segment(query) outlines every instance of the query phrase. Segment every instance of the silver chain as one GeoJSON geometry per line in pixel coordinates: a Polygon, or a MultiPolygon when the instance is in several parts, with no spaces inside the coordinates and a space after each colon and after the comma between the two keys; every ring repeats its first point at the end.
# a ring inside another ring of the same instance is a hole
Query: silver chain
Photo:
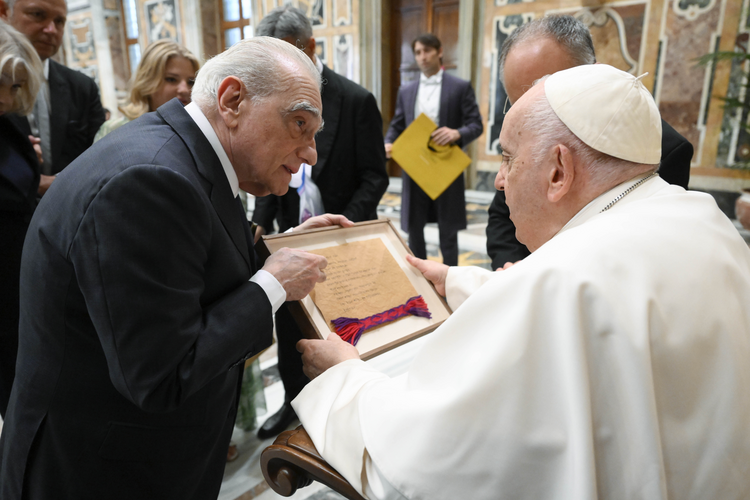
{"type": "Polygon", "coordinates": [[[657,174],[657,172],[652,172],[652,173],[632,185],[619,195],[600,211],[600,214],[608,210],[614,206],[618,202],[623,198],[642,184],[657,174]]]}

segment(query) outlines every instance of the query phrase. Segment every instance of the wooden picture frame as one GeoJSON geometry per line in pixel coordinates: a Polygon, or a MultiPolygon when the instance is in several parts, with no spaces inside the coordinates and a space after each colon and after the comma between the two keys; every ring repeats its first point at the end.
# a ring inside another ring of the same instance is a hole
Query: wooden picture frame
{"type": "MultiPolygon", "coordinates": [[[[389,220],[379,220],[358,223],[352,228],[329,227],[262,237],[257,246],[258,253],[264,258],[284,247],[311,250],[352,242],[378,238],[383,242],[418,293],[424,298],[432,315],[430,319],[412,316],[405,317],[392,323],[388,323],[364,333],[356,346],[363,360],[369,359],[422,336],[434,330],[450,316],[451,311],[444,299],[437,292],[434,286],[415,268],[407,262],[405,256],[412,253],[389,220]]],[[[303,300],[288,303],[291,312],[305,337],[313,339],[324,339],[333,331],[311,298],[307,296],[303,300]]]]}

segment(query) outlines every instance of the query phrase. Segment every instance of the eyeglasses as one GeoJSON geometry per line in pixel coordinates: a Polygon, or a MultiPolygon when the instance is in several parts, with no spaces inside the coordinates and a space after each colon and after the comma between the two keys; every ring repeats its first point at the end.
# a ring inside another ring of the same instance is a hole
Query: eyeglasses
{"type": "Polygon", "coordinates": [[[503,115],[506,115],[512,105],[513,104],[510,104],[509,98],[506,94],[506,97],[503,109],[503,115]]]}

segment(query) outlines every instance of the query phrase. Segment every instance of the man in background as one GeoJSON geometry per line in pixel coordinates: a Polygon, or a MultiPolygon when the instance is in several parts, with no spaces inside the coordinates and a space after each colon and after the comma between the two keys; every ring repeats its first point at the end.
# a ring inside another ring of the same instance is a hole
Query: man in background
{"type": "Polygon", "coordinates": [[[30,139],[41,147],[42,161],[39,194],[43,195],[49,187],[55,176],[92,144],[96,133],[105,120],[97,85],[92,79],[81,73],[51,60],[62,44],[67,14],[66,0],[0,0],[6,3],[5,9],[0,9],[0,13],[5,20],[29,39],[43,62],[45,81],[38,94],[33,113],[26,117],[16,116],[12,117],[17,127],[31,136],[30,139]]]}
{"type": "MultiPolygon", "coordinates": [[[[442,48],[440,40],[434,34],[423,34],[415,39],[412,46],[416,61],[422,74],[418,80],[402,86],[398,92],[396,110],[385,137],[385,147],[387,158],[391,157],[392,144],[422,112],[439,126],[432,134],[432,140],[438,145],[455,144],[463,148],[481,135],[483,128],[473,89],[470,83],[444,72],[442,65],[442,48]]],[[[409,246],[417,257],[426,258],[426,248],[424,236],[424,227],[428,221],[438,220],[440,246],[443,262],[449,265],[458,265],[458,231],[466,228],[466,217],[464,179],[461,174],[434,202],[404,171],[402,193],[401,227],[409,236],[409,246]]]]}
{"type": "MultiPolygon", "coordinates": [[[[383,147],[382,120],[374,96],[367,90],[324,66],[316,54],[316,45],[311,23],[302,11],[292,6],[275,8],[263,18],[256,29],[256,35],[279,38],[302,49],[315,65],[322,77],[323,129],[316,137],[317,162],[312,167],[306,166],[306,173],[318,187],[325,212],[342,214],[354,222],[377,219],[377,206],[388,185],[383,147]]],[[[297,418],[289,403],[309,381],[302,371],[302,362],[294,345],[303,336],[285,305],[276,315],[276,328],[278,339],[278,366],[285,389],[285,402],[280,410],[266,420],[257,433],[263,439],[276,435],[297,418]]],[[[283,196],[270,195],[256,199],[253,217],[261,234],[272,232],[275,216],[281,233],[300,223],[300,196],[297,191],[301,181],[297,181],[283,196]]],[[[301,177],[302,171],[294,177],[301,177]]]]}
{"type": "MultiPolygon", "coordinates": [[[[499,58],[500,78],[506,91],[509,104],[513,104],[532,86],[533,82],[544,76],[579,65],[594,64],[596,60],[593,43],[589,30],[582,22],[571,16],[549,16],[529,22],[515,29],[503,44],[499,58]]],[[[522,259],[529,255],[529,249],[515,238],[516,229],[511,219],[504,192],[498,191],[489,208],[489,218],[486,230],[488,254],[492,261],[492,268],[497,269],[522,259]]],[[[693,152],[692,145],[662,119],[662,155],[658,174],[666,181],[687,189],[693,152]]]]}

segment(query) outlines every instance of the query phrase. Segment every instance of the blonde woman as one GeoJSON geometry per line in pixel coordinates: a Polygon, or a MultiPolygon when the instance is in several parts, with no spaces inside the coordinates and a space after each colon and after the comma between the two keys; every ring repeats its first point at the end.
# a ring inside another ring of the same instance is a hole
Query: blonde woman
{"type": "Polygon", "coordinates": [[[123,116],[111,119],[104,123],[95,137],[95,142],[110,132],[148,112],[153,111],[176,96],[185,106],[191,102],[191,93],[196,74],[200,66],[198,59],[187,49],[171,40],[160,40],[148,45],[143,55],[131,84],[129,102],[120,109],[123,116]]]}
{"type": "Polygon", "coordinates": [[[25,115],[32,111],[36,95],[42,82],[42,64],[35,50],[26,37],[0,19],[0,415],[4,418],[14,377],[18,337],[19,305],[19,283],[21,252],[26,232],[36,205],[40,176],[37,155],[27,135],[17,128],[5,114],[10,113],[25,115]]]}

